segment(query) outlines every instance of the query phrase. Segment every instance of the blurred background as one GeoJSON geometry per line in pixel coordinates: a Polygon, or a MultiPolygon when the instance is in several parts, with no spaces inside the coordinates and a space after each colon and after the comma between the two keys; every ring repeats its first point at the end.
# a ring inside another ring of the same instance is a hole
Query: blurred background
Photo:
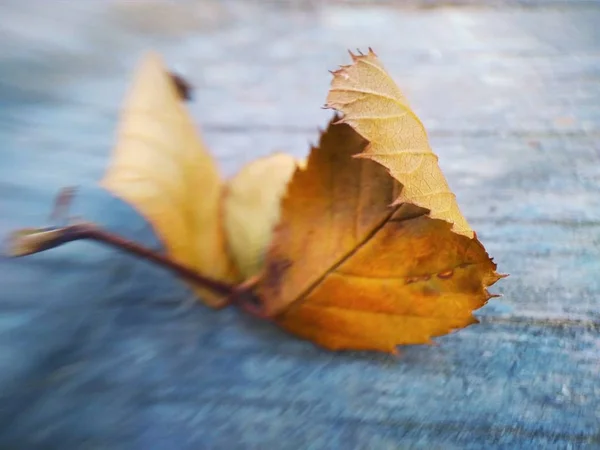
{"type": "Polygon", "coordinates": [[[191,306],[191,293],[173,277],[128,256],[82,242],[21,260],[0,260],[0,448],[132,448],[255,449],[540,448],[598,448],[600,441],[600,54],[600,2],[589,0],[414,0],[340,1],[130,0],[82,1],[2,0],[0,12],[0,237],[17,227],[44,225],[56,191],[67,184],[82,187],[74,212],[148,245],[159,246],[150,228],[134,212],[95,187],[105,169],[115,136],[119,110],[134,68],[145,51],[155,50],[196,88],[190,110],[226,176],[232,175],[246,162],[280,149],[304,157],[332,113],[321,109],[331,80],[327,71],[350,62],[347,49],[374,49],[426,126],[435,152],[463,211],[502,271],[512,275],[492,289],[505,297],[491,302],[479,314],[482,324],[439,339],[440,347],[406,349],[402,358],[328,353],[233,311],[216,313],[191,306]]]}

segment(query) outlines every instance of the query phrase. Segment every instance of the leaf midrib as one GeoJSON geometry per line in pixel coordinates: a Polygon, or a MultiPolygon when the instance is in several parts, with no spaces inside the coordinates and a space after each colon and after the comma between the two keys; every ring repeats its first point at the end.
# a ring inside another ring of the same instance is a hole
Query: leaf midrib
{"type": "MultiPolygon", "coordinates": [[[[345,262],[349,259],[360,249],[374,237],[390,220],[401,205],[398,205],[390,208],[390,212],[360,241],[356,245],[337,260],[314,281],[297,296],[290,306],[290,308],[298,307],[326,278],[345,262]]],[[[284,310],[283,313],[284,313],[289,310],[284,310]]]]}

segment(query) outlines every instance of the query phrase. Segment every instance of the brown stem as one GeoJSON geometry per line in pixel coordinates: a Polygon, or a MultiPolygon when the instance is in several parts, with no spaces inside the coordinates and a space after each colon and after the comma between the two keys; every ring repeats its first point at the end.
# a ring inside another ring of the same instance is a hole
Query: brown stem
{"type": "Polygon", "coordinates": [[[227,297],[225,304],[233,304],[252,316],[267,320],[273,319],[267,314],[253,291],[260,277],[255,276],[238,285],[232,285],[202,275],[192,269],[174,261],[167,256],[107,231],[91,223],[81,223],[57,228],[40,228],[24,229],[14,232],[9,241],[10,248],[9,252],[11,256],[16,257],[37,253],[54,248],[67,243],[79,240],[91,240],[104,243],[115,248],[123,250],[155,263],[170,270],[183,278],[202,287],[227,297]]]}
{"type": "Polygon", "coordinates": [[[255,317],[266,320],[271,320],[272,318],[265,311],[259,299],[254,293],[254,289],[260,279],[259,274],[248,279],[235,287],[234,292],[228,296],[226,303],[235,305],[247,313],[255,317]]]}
{"type": "Polygon", "coordinates": [[[101,242],[139,256],[144,259],[151,261],[202,287],[209,289],[219,294],[231,296],[239,292],[234,285],[229,284],[201,275],[192,269],[174,261],[166,256],[102,229],[91,223],[82,223],[59,228],[31,229],[19,230],[12,235],[9,241],[11,256],[17,257],[40,252],[74,241],[87,239],[101,242]]]}
{"type": "Polygon", "coordinates": [[[171,80],[173,81],[177,90],[178,94],[182,100],[187,101],[192,101],[192,93],[193,89],[190,83],[184,78],[182,76],[175,73],[170,73],[171,80]]]}

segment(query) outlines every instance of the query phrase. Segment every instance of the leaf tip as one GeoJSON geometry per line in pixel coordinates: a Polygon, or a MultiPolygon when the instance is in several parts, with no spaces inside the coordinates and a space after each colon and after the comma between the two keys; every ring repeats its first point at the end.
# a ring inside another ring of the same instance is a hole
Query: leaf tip
{"type": "MultiPolygon", "coordinates": [[[[345,69],[350,66],[340,66],[340,68],[336,70],[332,71],[328,71],[333,75],[334,79],[332,82],[336,80],[337,78],[341,78],[344,80],[349,80],[350,76],[345,69]]],[[[352,57],[356,57],[355,55],[352,57]]]]}
{"type": "Polygon", "coordinates": [[[358,47],[356,50],[356,54],[354,53],[350,50],[348,50],[348,52],[353,62],[355,62],[367,56],[376,56],[371,47],[368,47],[368,53],[366,56],[358,47]]]}
{"type": "Polygon", "coordinates": [[[182,76],[174,72],[170,72],[169,75],[175,87],[177,92],[180,99],[184,101],[189,101],[193,100],[193,87],[189,81],[182,76]]]}
{"type": "Polygon", "coordinates": [[[491,286],[497,282],[501,279],[508,277],[508,274],[498,274],[497,272],[493,272],[485,277],[483,281],[487,287],[491,286]]]}
{"type": "Polygon", "coordinates": [[[397,358],[401,357],[402,354],[398,348],[399,347],[394,346],[388,351],[390,355],[397,358]]]}
{"type": "Polygon", "coordinates": [[[480,321],[473,315],[471,315],[467,322],[466,326],[475,325],[480,323],[480,321]]]}

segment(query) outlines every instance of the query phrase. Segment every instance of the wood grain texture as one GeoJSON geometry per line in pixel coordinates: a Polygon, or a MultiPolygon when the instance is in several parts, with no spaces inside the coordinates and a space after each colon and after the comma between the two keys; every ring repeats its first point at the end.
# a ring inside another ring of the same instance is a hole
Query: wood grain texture
{"type": "Polygon", "coordinates": [[[127,206],[94,187],[105,168],[114,138],[118,106],[138,57],[151,44],[196,87],[196,101],[190,105],[225,173],[232,174],[247,161],[280,149],[303,157],[331,115],[321,109],[330,79],[326,71],[347,62],[346,48],[373,46],[425,125],[443,170],[463,212],[502,271],[512,274],[493,289],[505,295],[478,312],[481,324],[439,339],[439,347],[407,347],[401,359],[358,353],[328,353],[232,310],[214,312],[198,306],[185,286],[162,271],[98,245],[77,243],[21,260],[0,259],[0,448],[211,449],[361,449],[600,448],[600,93],[600,3],[593,1],[411,1],[402,9],[397,2],[200,2],[165,3],[145,2],[75,3],[60,6],[35,0],[9,1],[3,7],[0,24],[6,37],[0,41],[0,238],[14,227],[43,224],[55,193],[61,185],[82,185],[73,211],[147,245],[160,246],[148,225],[127,206]]]}

